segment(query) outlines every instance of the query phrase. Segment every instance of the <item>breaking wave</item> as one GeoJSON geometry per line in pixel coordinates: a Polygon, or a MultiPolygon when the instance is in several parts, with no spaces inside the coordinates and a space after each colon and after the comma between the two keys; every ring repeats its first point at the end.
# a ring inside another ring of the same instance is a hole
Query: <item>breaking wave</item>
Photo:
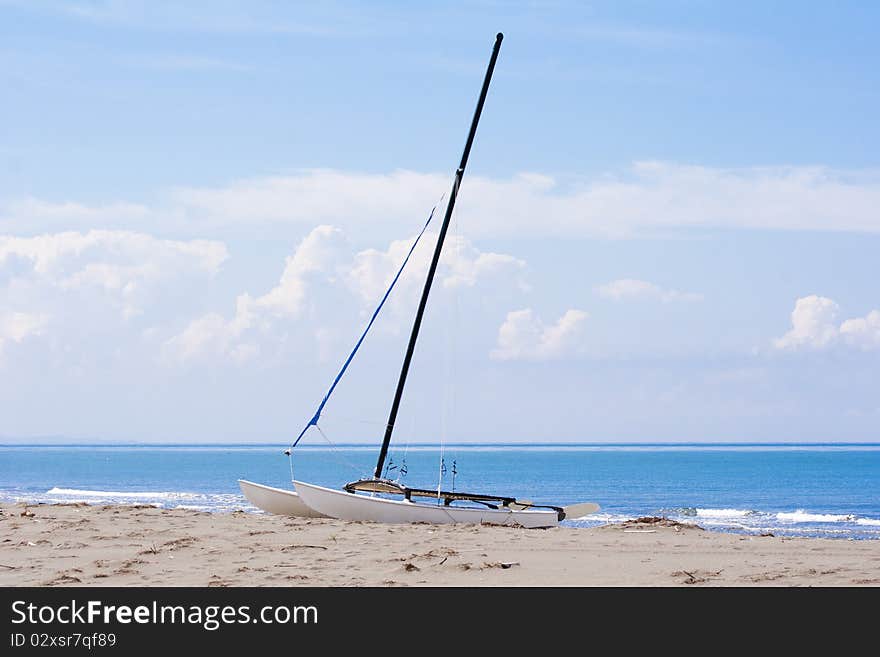
{"type": "Polygon", "coordinates": [[[82,489],[59,487],[53,487],[43,493],[26,493],[22,491],[0,491],[0,501],[39,503],[76,503],[132,505],[150,505],[158,508],[179,509],[219,512],[238,510],[257,511],[242,495],[227,493],[203,493],[179,491],[119,491],[82,489]]]}
{"type": "Polygon", "coordinates": [[[604,512],[594,514],[582,519],[564,521],[563,525],[575,527],[593,527],[598,525],[623,523],[641,516],[661,516],[682,522],[696,524],[708,530],[730,532],[752,535],[769,534],[789,536],[840,538],[880,538],[880,519],[863,517],[853,514],[807,512],[801,508],[795,511],[762,511],[750,509],[726,508],[679,507],[660,509],[654,512],[628,514],[604,512]]]}
{"type": "Polygon", "coordinates": [[[755,514],[757,512],[750,510],[745,510],[725,508],[720,509],[702,508],[697,508],[695,515],[699,518],[740,518],[755,514]]]}
{"type": "MultiPolygon", "coordinates": [[[[880,518],[860,516],[854,513],[833,513],[802,509],[790,510],[758,510],[717,505],[719,507],[683,507],[652,509],[605,509],[582,518],[564,520],[563,526],[587,528],[608,524],[618,524],[643,516],[663,516],[682,522],[698,524],[708,530],[739,533],[753,535],[771,533],[777,535],[811,537],[867,538],[880,539],[880,518]]],[[[241,494],[180,491],[128,491],[80,489],[57,486],[41,492],[10,489],[0,491],[0,501],[38,503],[63,503],[82,502],[90,504],[149,505],[160,508],[209,512],[228,512],[239,510],[260,513],[241,494]]]]}
{"type": "Polygon", "coordinates": [[[799,523],[818,523],[851,522],[856,520],[855,516],[851,514],[827,514],[809,513],[801,509],[791,512],[781,512],[776,514],[777,519],[784,522],[799,523]]]}
{"type": "Polygon", "coordinates": [[[89,498],[105,498],[122,499],[143,500],[176,499],[190,499],[198,496],[198,494],[181,492],[138,492],[116,491],[104,491],[73,489],[54,487],[45,493],[48,495],[56,495],[89,498]]]}
{"type": "Polygon", "coordinates": [[[859,525],[868,526],[880,526],[880,519],[866,518],[856,518],[855,522],[859,525]]]}

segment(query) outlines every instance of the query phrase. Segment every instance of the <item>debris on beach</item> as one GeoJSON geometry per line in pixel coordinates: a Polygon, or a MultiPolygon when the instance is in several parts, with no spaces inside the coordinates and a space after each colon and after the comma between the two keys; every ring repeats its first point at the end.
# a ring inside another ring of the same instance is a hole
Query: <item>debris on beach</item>
{"type": "Polygon", "coordinates": [[[496,562],[484,562],[480,568],[482,570],[494,568],[509,569],[514,566],[519,566],[521,562],[515,561],[500,561],[496,562]]]}
{"type": "Polygon", "coordinates": [[[685,523],[670,519],[666,517],[650,516],[645,516],[634,519],[625,521],[620,525],[625,528],[634,528],[645,525],[653,526],[670,527],[675,528],[677,531],[681,529],[697,529],[702,531],[705,529],[697,524],[689,523],[685,523]]]}
{"type": "Polygon", "coordinates": [[[696,570],[692,572],[686,571],[684,570],[672,572],[671,576],[677,578],[682,577],[686,578],[681,583],[690,585],[709,582],[713,579],[719,577],[723,571],[723,569],[715,571],[696,570]]]}

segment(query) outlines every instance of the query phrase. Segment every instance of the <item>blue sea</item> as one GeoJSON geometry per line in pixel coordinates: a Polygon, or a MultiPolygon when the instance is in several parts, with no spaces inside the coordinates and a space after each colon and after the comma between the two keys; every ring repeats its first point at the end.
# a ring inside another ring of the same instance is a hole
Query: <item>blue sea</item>
{"type": "MultiPolygon", "coordinates": [[[[697,523],[709,531],[850,539],[880,539],[880,444],[670,445],[517,445],[412,446],[392,450],[390,476],[415,487],[435,487],[442,475],[443,488],[510,495],[554,505],[588,501],[600,503],[602,511],[583,520],[564,521],[570,527],[588,527],[643,516],[664,516],[680,521],[697,523]]],[[[215,512],[258,511],[247,503],[236,485],[239,477],[283,488],[290,487],[290,463],[278,445],[146,445],[104,446],[90,445],[38,446],[0,445],[0,501],[57,502],[84,501],[97,504],[150,504],[166,508],[186,508],[215,512]]],[[[376,446],[304,447],[294,452],[293,467],[297,478],[334,487],[371,473],[377,453],[376,446]]]]}

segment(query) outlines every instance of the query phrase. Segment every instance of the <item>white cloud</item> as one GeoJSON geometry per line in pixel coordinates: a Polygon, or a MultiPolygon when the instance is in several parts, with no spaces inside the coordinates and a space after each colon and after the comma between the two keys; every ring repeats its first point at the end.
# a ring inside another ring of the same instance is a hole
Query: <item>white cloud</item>
{"type": "Polygon", "coordinates": [[[573,309],[566,311],[555,324],[547,325],[529,308],[521,310],[509,312],[504,323],[499,328],[496,348],[490,354],[491,358],[498,360],[535,360],[539,361],[555,359],[576,355],[581,351],[584,323],[588,316],[586,312],[573,309]]]}
{"type": "Polygon", "coordinates": [[[24,229],[36,225],[48,230],[53,230],[57,227],[83,226],[89,228],[101,227],[109,225],[133,225],[150,219],[154,211],[146,206],[139,204],[119,202],[92,206],[71,201],[51,202],[29,197],[6,203],[2,208],[3,224],[24,229]]]}
{"type": "Polygon", "coordinates": [[[702,294],[683,292],[672,289],[665,289],[655,284],[640,279],[619,279],[597,287],[596,291],[600,296],[618,301],[628,299],[641,298],[656,299],[664,302],[685,301],[700,301],[704,298],[702,294]]]}
{"type": "MultiPolygon", "coordinates": [[[[343,294],[345,306],[370,314],[396,274],[416,237],[393,241],[386,250],[369,249],[354,253],[341,229],[323,224],[315,228],[306,236],[288,258],[279,283],[263,295],[254,297],[247,293],[237,296],[235,314],[228,320],[214,312],[193,321],[179,334],[167,340],[163,347],[168,360],[185,362],[198,357],[226,357],[238,354],[237,360],[244,361],[261,353],[256,341],[260,335],[290,324],[276,320],[298,319],[325,297],[332,303],[343,294]]],[[[521,275],[526,263],[509,255],[482,252],[466,239],[457,235],[447,237],[448,248],[441,256],[438,278],[445,288],[468,287],[496,278],[517,282],[520,289],[527,287],[521,275]]],[[[436,235],[426,232],[398,283],[386,309],[386,315],[394,307],[412,310],[422,286],[436,235]]],[[[328,342],[333,331],[310,320],[314,329],[312,337],[317,341],[322,354],[329,353],[328,342]]]]}
{"type": "Polygon", "coordinates": [[[5,343],[12,342],[19,343],[30,336],[39,335],[44,332],[48,319],[47,315],[42,315],[19,312],[0,312],[0,355],[3,351],[5,343]]]}
{"type": "Polygon", "coordinates": [[[148,291],[158,284],[175,281],[185,274],[195,273],[215,275],[228,255],[224,243],[205,240],[174,241],[158,239],[149,235],[127,231],[93,230],[85,233],[71,231],[28,237],[0,236],[0,284],[6,281],[6,291],[26,287],[32,299],[19,299],[19,303],[35,303],[46,296],[58,298],[89,290],[103,291],[119,304],[122,315],[127,318],[140,314],[148,291]]]}
{"type": "Polygon", "coordinates": [[[217,313],[210,313],[191,322],[184,331],[164,344],[167,352],[185,361],[207,353],[219,353],[227,356],[237,363],[243,363],[257,356],[260,348],[253,343],[239,342],[239,338],[252,324],[250,311],[241,307],[244,296],[239,297],[238,311],[232,320],[228,321],[217,313]]]}
{"type": "MultiPolygon", "coordinates": [[[[472,236],[582,236],[601,235],[623,237],[658,228],[715,228],[796,229],[880,232],[880,218],[874,210],[880,203],[880,174],[874,171],[853,173],[813,167],[722,169],[657,162],[641,162],[624,172],[589,178],[556,178],[529,172],[505,180],[471,176],[463,186],[456,214],[472,236]]],[[[242,181],[226,188],[178,189],[175,199],[187,215],[220,220],[323,221],[348,228],[359,222],[377,225],[410,221],[424,211],[448,185],[449,176],[405,171],[370,175],[339,171],[313,170],[294,175],[242,181]],[[353,217],[351,207],[362,209],[353,217]]]]}
{"type": "MultiPolygon", "coordinates": [[[[471,238],[504,238],[605,236],[619,238],[654,234],[659,230],[684,228],[880,232],[880,172],[873,170],[849,171],[818,167],[761,167],[726,169],[661,162],[637,162],[628,169],[590,177],[556,177],[526,172],[507,178],[469,177],[464,183],[456,210],[457,220],[471,238]]],[[[221,187],[175,188],[153,207],[124,203],[90,207],[72,202],[52,203],[31,198],[0,206],[0,221],[21,230],[52,229],[52,225],[128,228],[150,225],[152,230],[197,231],[235,225],[290,224],[302,227],[322,223],[342,227],[348,234],[394,235],[411,229],[414,217],[421,217],[450,185],[450,175],[399,170],[381,175],[322,169],[238,181],[221,187]]]]}
{"type": "Polygon", "coordinates": [[[163,347],[164,355],[171,360],[186,361],[206,355],[218,355],[229,357],[238,362],[244,362],[260,353],[256,345],[242,341],[242,336],[249,330],[267,326],[273,318],[295,317],[302,311],[311,277],[324,273],[333,274],[340,260],[344,241],[341,231],[331,226],[317,226],[305,237],[292,255],[287,258],[279,283],[264,295],[254,298],[247,293],[237,296],[235,314],[228,320],[216,313],[210,313],[194,320],[179,334],[167,340],[163,347]]]}
{"type": "Polygon", "coordinates": [[[840,307],[831,299],[814,295],[797,299],[794,309],[791,314],[792,328],[781,338],[774,341],[775,346],[780,349],[795,349],[800,347],[817,348],[828,346],[836,340],[839,332],[836,321],[840,307]]]}
{"type": "Polygon", "coordinates": [[[403,171],[395,171],[388,174],[368,174],[320,169],[303,171],[293,175],[245,179],[220,188],[179,188],[172,191],[171,202],[173,207],[181,209],[190,220],[212,224],[223,224],[243,222],[322,223],[349,226],[364,222],[373,226],[405,220],[411,228],[413,217],[423,216],[449,185],[449,176],[403,171]]]}
{"type": "Polygon", "coordinates": [[[108,279],[113,277],[158,279],[171,275],[176,269],[193,267],[215,274],[227,256],[226,246],[220,242],[204,240],[178,241],[158,239],[150,235],[126,231],[91,230],[86,233],[70,231],[28,237],[0,236],[0,265],[14,257],[30,261],[33,271],[37,274],[76,285],[75,277],[89,265],[107,265],[104,273],[94,272],[83,279],[110,287],[115,285],[108,279]]]}
{"type": "Polygon", "coordinates": [[[840,333],[844,340],[850,344],[861,347],[865,349],[880,348],[880,310],[872,310],[866,317],[862,318],[850,319],[843,322],[840,328],[840,333]]]}
{"type": "MultiPolygon", "coordinates": [[[[520,174],[509,179],[469,178],[463,187],[457,214],[471,233],[511,236],[550,235],[597,235],[623,236],[658,227],[698,227],[880,231],[880,219],[873,210],[880,202],[880,177],[875,172],[852,174],[819,168],[793,167],[739,169],[721,169],[656,162],[636,163],[630,171],[591,178],[560,179],[533,173],[520,174]]],[[[226,188],[181,189],[176,192],[176,201],[190,214],[236,222],[243,218],[279,221],[316,220],[348,225],[353,219],[393,221],[422,212],[448,184],[448,176],[404,171],[371,175],[316,169],[295,175],[242,181],[226,188]],[[351,216],[351,207],[363,208],[358,217],[351,216]]]]}
{"type": "MultiPolygon", "coordinates": [[[[460,286],[473,287],[478,280],[486,276],[499,275],[516,277],[518,287],[526,291],[529,287],[521,277],[526,265],[525,261],[506,254],[501,254],[490,252],[481,252],[466,239],[460,236],[451,236],[447,238],[440,261],[448,267],[449,273],[443,278],[444,287],[455,287],[460,286]]],[[[429,241],[434,242],[436,237],[429,241]]]]}
{"type": "MultiPolygon", "coordinates": [[[[518,288],[524,291],[530,289],[524,277],[526,262],[511,255],[481,251],[462,235],[447,235],[440,261],[439,280],[445,288],[472,287],[480,280],[500,276],[515,282],[518,288]]],[[[373,304],[388,287],[412,245],[414,237],[402,240],[393,240],[386,250],[366,249],[355,255],[354,260],[345,275],[350,287],[365,303],[373,304]]],[[[421,290],[437,238],[437,233],[426,232],[423,236],[418,249],[414,252],[409,265],[396,289],[395,299],[415,300],[421,290]],[[408,276],[406,272],[421,272],[421,276],[408,276]]]]}
{"type": "Polygon", "coordinates": [[[814,295],[797,299],[792,315],[792,329],[773,343],[778,349],[793,350],[801,348],[820,349],[829,347],[840,342],[865,349],[880,348],[880,310],[872,310],[866,317],[849,319],[838,324],[839,306],[831,299],[814,295]]]}
{"type": "Polygon", "coordinates": [[[333,272],[340,266],[345,242],[342,231],[331,226],[322,225],[313,229],[298,247],[292,256],[288,257],[279,284],[267,293],[252,302],[243,302],[239,299],[240,308],[245,307],[245,312],[251,312],[253,307],[266,309],[279,316],[293,316],[299,312],[304,302],[309,276],[325,272],[333,272]]]}

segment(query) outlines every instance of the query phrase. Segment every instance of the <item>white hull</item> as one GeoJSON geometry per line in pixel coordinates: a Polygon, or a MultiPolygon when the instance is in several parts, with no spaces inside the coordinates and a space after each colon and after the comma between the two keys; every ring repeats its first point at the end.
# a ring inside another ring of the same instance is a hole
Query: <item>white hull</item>
{"type": "Polygon", "coordinates": [[[272,514],[302,517],[325,517],[305,504],[296,492],[272,487],[243,480],[239,480],[240,489],[250,503],[264,511],[272,514]]]}
{"type": "Polygon", "coordinates": [[[345,520],[403,524],[421,522],[435,524],[490,524],[538,528],[553,527],[558,524],[558,514],[551,510],[520,510],[459,507],[419,503],[402,500],[393,500],[330,489],[294,480],[294,486],[302,501],[309,507],[327,516],[345,520]]]}

